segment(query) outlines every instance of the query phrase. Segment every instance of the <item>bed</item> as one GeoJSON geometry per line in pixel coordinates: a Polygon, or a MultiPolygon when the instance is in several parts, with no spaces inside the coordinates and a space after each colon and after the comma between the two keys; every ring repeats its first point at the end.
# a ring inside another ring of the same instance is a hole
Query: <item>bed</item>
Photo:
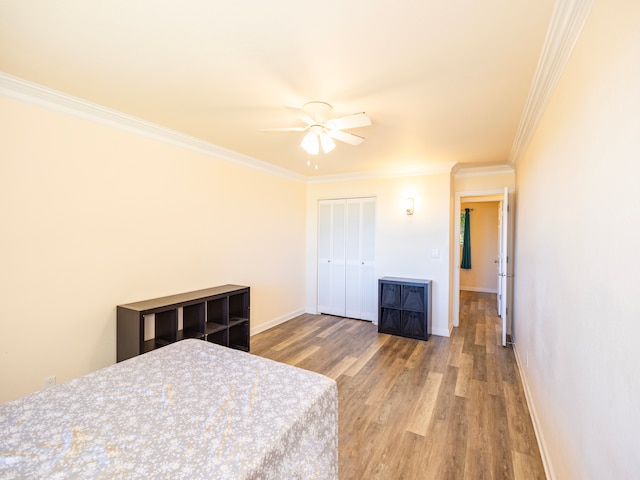
{"type": "Polygon", "coordinates": [[[338,479],[337,390],[336,381],[315,373],[200,340],[184,340],[0,406],[0,478],[159,478],[182,479],[338,479]]]}

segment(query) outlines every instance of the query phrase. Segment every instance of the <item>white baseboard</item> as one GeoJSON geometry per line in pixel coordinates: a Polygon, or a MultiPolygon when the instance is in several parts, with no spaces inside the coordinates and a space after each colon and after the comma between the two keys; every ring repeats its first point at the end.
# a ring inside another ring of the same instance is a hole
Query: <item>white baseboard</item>
{"type": "Polygon", "coordinates": [[[449,329],[445,328],[436,328],[432,329],[432,334],[437,336],[450,337],[450,334],[449,329]]]}
{"type": "Polygon", "coordinates": [[[294,318],[306,312],[302,308],[301,310],[295,311],[260,325],[255,327],[256,328],[251,328],[250,335],[252,336],[267,330],[294,318]]]}
{"type": "MultiPolygon", "coordinates": [[[[312,314],[318,314],[314,311],[310,311],[308,308],[303,310],[299,310],[270,321],[251,329],[250,335],[252,336],[267,330],[294,318],[305,313],[312,314]]],[[[432,334],[437,336],[450,337],[451,333],[449,329],[445,328],[436,328],[432,330],[432,334]]],[[[377,325],[377,319],[371,322],[375,325],[377,325]]]]}
{"type": "Polygon", "coordinates": [[[532,400],[531,392],[528,383],[527,378],[524,373],[523,365],[519,356],[516,344],[513,345],[514,354],[520,375],[527,404],[531,417],[544,468],[546,477],[549,480],[555,480],[555,475],[552,468],[548,454],[548,450],[540,427],[538,415],[532,400]]]}
{"type": "Polygon", "coordinates": [[[476,292],[485,293],[497,293],[497,289],[491,289],[478,287],[474,287],[460,286],[460,290],[476,292]]]}

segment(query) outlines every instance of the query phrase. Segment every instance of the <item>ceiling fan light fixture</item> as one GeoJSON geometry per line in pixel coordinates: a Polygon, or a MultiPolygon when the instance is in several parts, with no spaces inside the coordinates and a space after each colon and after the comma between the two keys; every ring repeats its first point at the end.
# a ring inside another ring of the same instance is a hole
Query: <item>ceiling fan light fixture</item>
{"type": "Polygon", "coordinates": [[[308,154],[313,155],[317,155],[319,152],[319,148],[320,148],[318,136],[313,132],[309,131],[304,137],[300,145],[308,154]]]}
{"type": "Polygon", "coordinates": [[[302,109],[291,107],[286,107],[298,116],[307,126],[262,129],[262,131],[271,131],[284,132],[289,131],[306,132],[300,145],[309,155],[318,155],[321,149],[326,154],[334,150],[336,146],[335,140],[352,145],[359,145],[365,138],[344,130],[368,126],[372,123],[366,113],[362,112],[330,119],[332,106],[325,102],[315,101],[306,103],[302,109]]]}
{"type": "Polygon", "coordinates": [[[333,140],[328,134],[324,133],[320,136],[320,141],[323,151],[325,154],[331,152],[336,146],[335,142],[333,140]]]}

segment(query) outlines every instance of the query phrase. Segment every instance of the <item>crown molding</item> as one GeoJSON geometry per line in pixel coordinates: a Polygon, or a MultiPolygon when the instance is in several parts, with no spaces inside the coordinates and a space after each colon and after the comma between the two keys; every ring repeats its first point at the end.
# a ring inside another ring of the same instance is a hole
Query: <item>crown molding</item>
{"type": "Polygon", "coordinates": [[[316,176],[307,178],[307,184],[313,184],[334,183],[355,181],[370,180],[397,178],[421,176],[439,174],[450,174],[456,162],[447,162],[428,165],[423,168],[419,169],[404,171],[383,171],[361,172],[342,174],[316,176]]]}
{"type": "Polygon", "coordinates": [[[295,181],[305,183],[307,177],[273,165],[263,161],[247,156],[161,126],[79,98],[0,72],[0,95],[37,105],[49,109],[99,123],[111,127],[183,148],[214,158],[269,174],[295,181]]]}
{"type": "Polygon", "coordinates": [[[569,60],[572,51],[580,35],[596,0],[557,0],[530,90],[515,138],[509,158],[509,163],[516,166],[527,148],[561,76],[569,60]]]}

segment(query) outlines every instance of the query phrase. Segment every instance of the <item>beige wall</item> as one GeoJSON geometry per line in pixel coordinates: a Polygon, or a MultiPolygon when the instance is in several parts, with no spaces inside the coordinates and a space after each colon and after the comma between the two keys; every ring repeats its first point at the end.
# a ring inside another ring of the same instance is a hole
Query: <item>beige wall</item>
{"type": "Polygon", "coordinates": [[[506,187],[513,191],[515,184],[515,172],[511,168],[505,169],[504,167],[499,169],[493,168],[487,168],[469,169],[463,170],[454,175],[453,184],[454,182],[454,193],[467,192],[501,191],[506,187]]]}
{"type": "Polygon", "coordinates": [[[517,167],[517,197],[515,299],[514,321],[516,349],[533,402],[534,412],[555,479],[637,479],[640,469],[637,438],[640,431],[640,363],[637,346],[640,336],[640,305],[638,301],[640,256],[628,254],[640,245],[637,208],[640,167],[640,3],[636,0],[614,0],[596,3],[559,84],[524,157],[517,167]]]}
{"type": "Polygon", "coordinates": [[[317,306],[317,205],[319,199],[376,196],[376,277],[391,276],[431,279],[433,299],[432,309],[434,334],[449,336],[449,262],[450,174],[446,172],[420,176],[369,180],[312,184],[308,185],[307,204],[307,287],[306,291],[307,311],[315,313],[317,306]],[[415,213],[408,217],[405,212],[405,199],[410,196],[415,200],[415,213]]]}
{"type": "Polygon", "coordinates": [[[204,154],[13,99],[0,96],[0,266],[0,402],[43,388],[44,377],[56,375],[59,383],[115,362],[116,304],[229,283],[251,285],[252,328],[305,311],[305,184],[226,162],[204,154]]]}
{"type": "MultiPolygon", "coordinates": [[[[495,262],[499,257],[499,228],[498,213],[499,202],[473,202],[461,204],[461,213],[464,213],[465,208],[470,208],[471,237],[470,241],[471,246],[472,269],[460,269],[460,289],[473,291],[497,293],[497,266],[495,262]]],[[[460,259],[463,253],[460,249],[460,259]]]]}

